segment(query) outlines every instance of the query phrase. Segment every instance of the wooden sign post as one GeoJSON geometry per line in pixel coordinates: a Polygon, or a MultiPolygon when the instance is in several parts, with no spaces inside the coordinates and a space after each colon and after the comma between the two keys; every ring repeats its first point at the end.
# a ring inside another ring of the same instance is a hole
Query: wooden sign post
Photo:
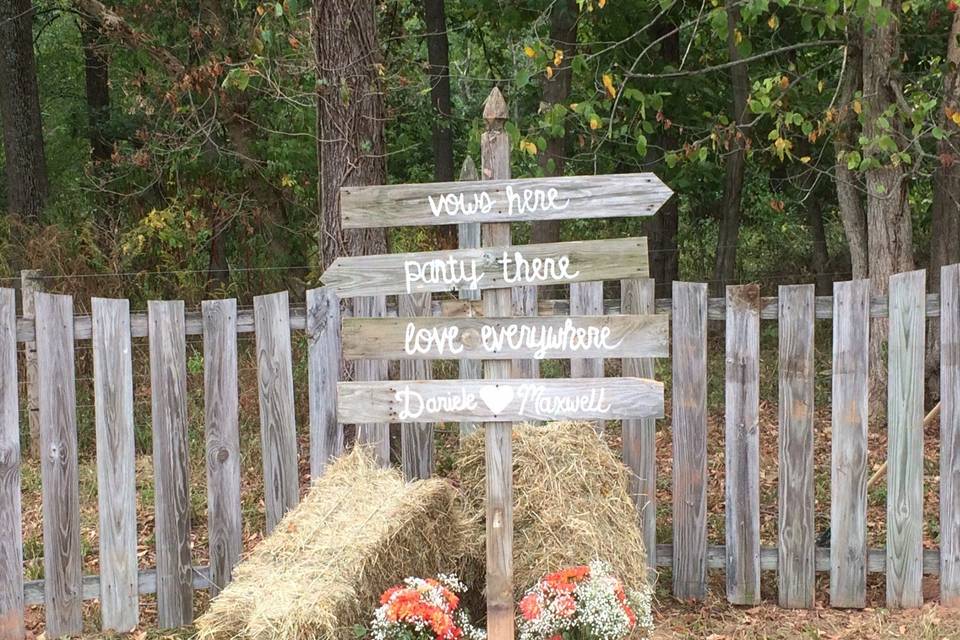
{"type": "MultiPolygon", "coordinates": [[[[344,358],[380,362],[401,360],[403,381],[367,380],[337,384],[337,419],[342,423],[362,425],[404,424],[403,438],[416,431],[413,426],[445,421],[484,425],[486,470],[487,619],[489,640],[514,639],[511,428],[515,420],[652,420],[663,415],[663,385],[640,377],[602,378],[602,367],[582,368],[576,379],[536,379],[537,362],[543,358],[585,359],[666,357],[668,353],[668,317],[649,313],[606,316],[594,304],[572,305],[570,317],[535,317],[537,285],[589,283],[591,295],[601,290],[602,281],[647,278],[649,270],[646,238],[631,238],[511,246],[511,221],[651,215],[672,195],[669,189],[652,174],[510,180],[510,139],[504,128],[508,110],[501,94],[494,88],[485,104],[480,181],[345,188],[340,192],[343,227],[463,225],[480,224],[480,247],[469,241],[458,250],[339,258],[322,277],[329,290],[342,298],[399,295],[408,307],[416,295],[424,297],[417,309],[389,319],[376,312],[342,320],[342,349],[344,358]],[[468,299],[482,298],[479,311],[469,317],[428,317],[427,295],[453,291],[468,299]],[[483,379],[430,380],[429,360],[482,361],[483,379]]],[[[405,467],[417,461],[415,477],[426,474],[429,463],[409,459],[405,441],[405,467]]]]}

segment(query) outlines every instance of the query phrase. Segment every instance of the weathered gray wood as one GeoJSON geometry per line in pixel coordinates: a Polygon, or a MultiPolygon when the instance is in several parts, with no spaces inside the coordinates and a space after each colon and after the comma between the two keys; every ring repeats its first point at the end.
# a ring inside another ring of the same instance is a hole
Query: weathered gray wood
{"type": "MultiPolygon", "coordinates": [[[[570,285],[569,290],[571,315],[586,316],[603,316],[603,281],[595,282],[574,283],[570,285]]],[[[570,362],[570,378],[604,378],[604,361],[602,357],[589,358],[583,357],[573,357],[570,362]]],[[[605,421],[594,422],[598,432],[603,433],[605,426],[605,421]]]]}
{"type": "MultiPolygon", "coordinates": [[[[37,459],[40,454],[40,434],[38,392],[37,361],[35,338],[24,344],[25,358],[26,403],[30,441],[29,450],[32,458],[37,459]]],[[[23,320],[33,323],[35,316],[35,294],[44,290],[42,275],[42,271],[29,269],[21,271],[21,301],[23,320]]]]}
{"type": "Polygon", "coordinates": [[[21,640],[25,637],[24,614],[22,545],[22,525],[18,399],[16,327],[16,302],[14,289],[2,288],[0,292],[0,377],[0,640],[21,640]]]}
{"type": "Polygon", "coordinates": [[[190,624],[193,618],[190,526],[189,443],[188,438],[186,372],[186,343],[184,327],[184,305],[182,301],[148,301],[151,406],[153,430],[153,455],[156,505],[155,528],[157,567],[157,623],[160,628],[174,628],[190,624]]]}
{"type": "Polygon", "coordinates": [[[39,416],[41,428],[41,461],[43,505],[44,573],[47,587],[45,605],[47,637],[57,637],[82,633],[81,588],[81,562],[75,385],[72,297],[38,293],[35,297],[39,416]]]}
{"type": "Polygon", "coordinates": [[[259,399],[267,532],[271,532],[285,513],[299,503],[298,463],[291,348],[287,291],[254,297],[259,399]]]}
{"type": "Polygon", "coordinates": [[[340,377],[341,354],[341,319],[340,301],[334,293],[326,287],[308,290],[306,294],[307,310],[308,364],[308,382],[310,433],[310,458],[311,478],[316,479],[322,475],[328,463],[342,454],[344,445],[343,429],[336,415],[336,384],[340,377]]]}
{"type": "MultiPolygon", "coordinates": [[[[484,423],[487,501],[486,506],[486,591],[489,640],[514,640],[513,572],[513,510],[512,487],[512,426],[508,423],[489,423],[484,423]]],[[[510,139],[503,127],[508,115],[506,101],[495,86],[486,99],[483,116],[487,127],[481,137],[481,152],[482,180],[505,180],[511,178],[510,139]]],[[[487,317],[501,317],[510,315],[512,308],[512,295],[510,289],[495,289],[482,294],[482,310],[487,317]]],[[[510,223],[484,224],[481,229],[481,242],[485,247],[511,245],[510,223]]],[[[488,360],[483,363],[484,379],[501,379],[511,377],[512,369],[510,362],[488,360]]]]}
{"type": "Polygon", "coordinates": [[[653,173],[571,176],[488,181],[481,183],[460,182],[350,187],[341,188],[341,207],[343,226],[349,228],[443,225],[466,222],[485,223],[503,223],[538,220],[588,219],[610,217],[635,217],[652,215],[672,196],[672,191],[653,173]],[[443,206],[449,200],[451,207],[443,206]]]}
{"type": "Polygon", "coordinates": [[[663,417],[663,386],[659,382],[637,378],[600,378],[596,379],[548,379],[532,381],[513,379],[474,381],[445,380],[423,381],[346,382],[338,384],[338,415],[346,422],[361,424],[373,422],[421,422],[458,421],[464,418],[505,421],[579,419],[585,420],[663,417]]]}
{"type": "Polygon", "coordinates": [[[733,604],[754,605],[760,602],[759,406],[759,319],[760,292],[758,284],[727,287],[726,356],[725,379],[725,501],[727,562],[726,571],[727,599],[733,604]]]}
{"type": "Polygon", "coordinates": [[[706,465],[707,291],[707,284],[674,282],[673,287],[673,376],[672,420],[673,432],[673,594],[680,599],[704,599],[706,590],[706,465]]]}
{"type": "Polygon", "coordinates": [[[583,316],[539,318],[419,318],[412,320],[406,317],[374,319],[346,318],[343,322],[343,353],[348,360],[376,357],[401,360],[456,358],[466,359],[563,358],[594,358],[576,366],[576,377],[603,377],[602,357],[665,357],[669,355],[669,317],[663,314],[612,316],[583,316]]]}
{"type": "MultiPolygon", "coordinates": [[[[652,418],[639,419],[627,419],[622,421],[622,456],[624,464],[630,471],[628,490],[637,508],[650,567],[655,570],[657,561],[656,524],[656,421],[652,418]]],[[[654,281],[650,279],[623,280],[620,288],[625,313],[636,314],[635,318],[642,318],[653,311],[654,303],[654,281]]],[[[652,358],[624,358],[622,362],[622,376],[650,379],[654,378],[654,363],[652,358]]],[[[669,342],[667,316],[659,315],[665,324],[663,338],[665,342],[669,342]]]]}
{"type": "Polygon", "coordinates": [[[493,245],[495,238],[483,241],[487,248],[338,258],[320,278],[343,298],[363,296],[412,293],[456,291],[466,287],[484,290],[513,286],[564,284],[610,279],[649,277],[646,237],[511,246],[501,243],[493,245]],[[523,265],[518,272],[518,259],[523,265]]]}
{"type": "Polygon", "coordinates": [[[780,314],[779,325],[779,450],[780,462],[778,484],[778,599],[781,608],[813,608],[815,584],[814,461],[814,297],[815,289],[812,284],[779,287],[780,314]]]}
{"type": "Polygon", "coordinates": [[[233,568],[239,560],[242,543],[239,422],[237,334],[236,329],[237,308],[236,299],[203,301],[202,310],[204,325],[203,345],[204,355],[204,394],[208,529],[210,564],[211,592],[214,596],[231,581],[233,568]]]}
{"type": "MultiPolygon", "coordinates": [[[[389,421],[379,423],[363,424],[357,425],[356,438],[356,443],[368,447],[380,465],[386,468],[390,466],[389,421]]],[[[354,379],[358,381],[382,381],[388,379],[388,360],[377,359],[360,361],[355,364],[355,370],[354,379]]],[[[384,295],[383,296],[365,297],[354,300],[354,317],[379,318],[385,316],[386,302],[384,295]]],[[[340,416],[341,422],[348,423],[349,421],[340,416]]]]}
{"type": "Polygon", "coordinates": [[[886,601],[888,607],[897,608],[921,607],[923,603],[922,579],[923,519],[923,449],[925,322],[923,307],[926,285],[925,270],[893,275],[889,280],[890,312],[888,351],[889,357],[888,382],[888,458],[887,489],[887,578],[886,601]]]}
{"type": "MultiPolygon", "coordinates": [[[[481,232],[479,223],[467,223],[458,225],[459,249],[475,249],[481,246],[481,232]]],[[[459,360],[459,379],[480,379],[483,374],[481,362],[470,360],[459,360]]],[[[467,156],[463,164],[460,176],[461,181],[480,180],[475,163],[471,157],[467,156]]],[[[479,427],[478,423],[466,422],[460,422],[459,431],[461,440],[475,432],[479,427]]],[[[480,301],[480,291],[473,289],[461,289],[457,296],[462,300],[471,300],[480,301]]],[[[431,315],[437,315],[439,303],[434,302],[431,315]]]]}
{"type": "Polygon", "coordinates": [[[943,304],[940,324],[941,338],[941,375],[940,456],[940,501],[941,603],[949,607],[960,607],[960,265],[944,266],[941,272],[941,292],[943,304]]]}
{"type": "Polygon", "coordinates": [[[831,505],[831,572],[830,587],[831,605],[835,607],[861,608],[865,606],[865,594],[867,566],[866,506],[867,429],[868,425],[869,280],[834,283],[832,426],[831,505]]]}
{"type": "Polygon", "coordinates": [[[138,626],[137,564],[137,530],[132,355],[128,300],[92,298],[94,382],[99,521],[99,561],[101,576],[101,616],[103,631],[129,632],[138,626]]]}
{"type": "MultiPolygon", "coordinates": [[[[35,580],[24,583],[23,593],[25,606],[43,605],[45,597],[45,586],[43,580],[35,580]]],[[[137,584],[138,593],[142,595],[157,593],[157,575],[155,569],[139,570],[137,584]]],[[[100,595],[100,577],[96,575],[85,575],[82,581],[82,599],[86,601],[98,599],[100,595]]],[[[193,589],[200,591],[207,590],[211,584],[208,567],[193,567],[193,589]]]]}
{"type": "MultiPolygon", "coordinates": [[[[434,425],[429,422],[406,422],[401,425],[401,459],[404,476],[407,480],[425,479],[432,475],[434,466],[434,425]]],[[[432,307],[430,293],[403,295],[398,297],[398,309],[402,318],[429,315],[432,307]]],[[[402,380],[432,380],[431,361],[423,359],[403,359],[400,363],[400,376],[402,380]]]]}
{"type": "MultiPolygon", "coordinates": [[[[511,295],[512,315],[516,317],[533,317],[537,315],[538,305],[538,287],[533,286],[511,288],[511,295]]],[[[540,377],[540,370],[539,361],[535,359],[513,359],[512,364],[512,377],[517,378],[532,379],[540,377]]]]}

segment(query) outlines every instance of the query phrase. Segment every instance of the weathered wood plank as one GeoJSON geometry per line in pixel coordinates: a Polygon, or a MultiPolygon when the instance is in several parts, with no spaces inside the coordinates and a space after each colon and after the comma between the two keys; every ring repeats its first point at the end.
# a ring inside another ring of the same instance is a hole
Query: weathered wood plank
{"type": "Polygon", "coordinates": [[[779,287],[780,314],[779,325],[779,445],[780,467],[778,483],[778,598],[780,606],[786,608],[813,608],[815,587],[814,458],[814,293],[814,285],[796,285],[779,287]]]}
{"type": "MultiPolygon", "coordinates": [[[[486,248],[338,258],[322,276],[322,280],[342,297],[454,291],[466,288],[493,289],[516,286],[542,285],[640,277],[649,277],[646,237],[510,246],[503,243],[491,244],[495,239],[483,242],[486,248]]],[[[509,315],[505,307],[499,315],[509,315]]]]}
{"type": "Polygon", "coordinates": [[[128,300],[92,298],[94,383],[99,520],[99,562],[101,574],[101,611],[102,629],[127,633],[137,627],[139,620],[137,586],[137,530],[132,355],[128,300]]]}
{"type": "MultiPolygon", "coordinates": [[[[627,419],[622,421],[622,458],[625,465],[630,471],[628,490],[636,506],[641,524],[650,567],[655,570],[657,559],[656,532],[656,421],[652,418],[639,419],[627,419]]],[[[652,312],[654,304],[654,281],[650,279],[622,280],[621,291],[624,311],[641,318],[652,312]]],[[[654,379],[654,363],[651,357],[623,358],[621,371],[624,376],[654,379]]],[[[663,338],[665,342],[669,341],[667,324],[664,328],[663,338]]],[[[668,319],[666,315],[661,315],[664,321],[668,319]]]]}
{"type": "Polygon", "coordinates": [[[46,631],[48,638],[82,633],[81,588],[81,562],[75,385],[72,297],[38,293],[35,297],[39,416],[41,428],[41,462],[43,505],[44,573],[47,586],[45,603],[46,631]]]}
{"type": "Polygon", "coordinates": [[[940,496],[941,599],[943,606],[960,607],[960,265],[944,266],[941,272],[941,292],[943,304],[940,324],[941,338],[941,397],[940,435],[941,439],[940,496]]]}
{"type": "MultiPolygon", "coordinates": [[[[432,475],[434,466],[434,425],[429,422],[404,422],[401,426],[402,469],[406,480],[412,480],[428,478],[432,475]]],[[[398,307],[400,315],[405,318],[431,314],[431,294],[418,294],[402,295],[398,297],[398,307]]],[[[430,360],[422,359],[403,359],[400,363],[400,376],[402,380],[432,380],[432,369],[430,360]]],[[[389,320],[377,320],[378,323],[389,320]]],[[[384,356],[393,358],[385,353],[384,356]]]]}
{"type": "MultiPolygon", "coordinates": [[[[603,281],[597,282],[572,283],[569,287],[570,305],[571,314],[581,316],[603,316],[603,281]]],[[[575,357],[570,360],[570,378],[604,378],[604,362],[602,357],[591,358],[581,357],[575,357]]],[[[605,421],[595,421],[594,423],[599,433],[603,432],[605,425],[605,421]]]]}
{"type": "MultiPolygon", "coordinates": [[[[390,466],[390,425],[388,421],[379,423],[361,424],[357,426],[356,437],[356,443],[368,447],[380,465],[386,468],[390,466]]],[[[358,381],[383,381],[388,380],[388,361],[382,359],[358,361],[355,365],[354,379],[358,381]]],[[[355,317],[380,318],[385,315],[386,301],[384,296],[362,297],[353,301],[355,317]]],[[[340,417],[341,422],[349,423],[350,421],[340,417]]]]}
{"type": "Polygon", "coordinates": [[[733,604],[754,605],[760,602],[759,404],[759,314],[760,294],[759,285],[727,286],[726,356],[725,379],[725,501],[727,559],[726,574],[727,599],[733,604]]]}
{"type": "MultiPolygon", "coordinates": [[[[458,225],[458,249],[476,249],[481,247],[481,225],[477,223],[466,223],[458,225]]],[[[482,378],[483,372],[481,362],[470,360],[459,360],[459,379],[477,379],[482,378]]],[[[461,170],[460,181],[480,180],[475,163],[471,157],[467,155],[461,170]]],[[[479,428],[479,424],[471,422],[460,422],[459,429],[461,440],[469,436],[479,428]]],[[[480,291],[473,289],[462,289],[457,293],[460,300],[480,301],[480,291]]],[[[439,303],[434,301],[431,315],[437,315],[439,303]]]]}
{"type": "MultiPolygon", "coordinates": [[[[512,288],[511,293],[512,316],[517,317],[532,317],[537,316],[538,304],[538,287],[534,286],[512,288]]],[[[536,379],[540,377],[540,362],[535,359],[513,359],[512,364],[512,378],[536,379]]]]}
{"type": "Polygon", "coordinates": [[[208,530],[210,561],[211,592],[214,596],[231,581],[233,568],[239,560],[242,542],[241,506],[237,335],[236,330],[237,306],[235,299],[202,302],[204,326],[203,344],[204,356],[204,394],[208,530]]]}
{"type": "Polygon", "coordinates": [[[831,605],[835,607],[864,608],[867,566],[866,508],[867,430],[868,424],[869,280],[834,283],[833,359],[831,485],[831,570],[830,587],[831,605]]]}
{"type": "Polygon", "coordinates": [[[186,343],[184,327],[184,305],[182,301],[148,301],[152,425],[156,512],[157,602],[157,623],[160,628],[175,628],[190,624],[193,618],[190,522],[189,446],[187,417],[186,360],[186,343]]]}
{"type": "MultiPolygon", "coordinates": [[[[43,580],[32,580],[24,583],[23,593],[25,606],[43,605],[45,598],[45,586],[43,580]]],[[[138,593],[142,595],[157,593],[157,574],[155,569],[140,570],[138,574],[137,587],[138,593]]],[[[84,575],[82,582],[82,600],[87,601],[98,599],[100,595],[100,575],[84,575]]],[[[199,591],[207,590],[211,585],[208,567],[193,567],[193,589],[199,591]]]]}
{"type": "Polygon", "coordinates": [[[887,555],[887,607],[898,608],[920,607],[923,603],[922,584],[923,515],[923,449],[925,322],[923,308],[926,285],[925,270],[892,275],[889,282],[890,299],[888,393],[887,555]]]}
{"type": "Polygon", "coordinates": [[[407,317],[374,319],[350,318],[343,319],[343,353],[348,360],[376,357],[401,360],[456,358],[462,359],[577,358],[577,367],[571,362],[571,370],[577,373],[576,377],[603,377],[602,357],[640,358],[669,356],[669,317],[663,313],[613,316],[581,316],[541,318],[419,318],[412,320],[407,317]]]}
{"type": "Polygon", "coordinates": [[[460,182],[352,187],[341,188],[341,214],[344,228],[445,225],[466,222],[483,223],[504,223],[536,220],[589,219],[609,217],[635,217],[652,215],[671,197],[672,191],[653,173],[491,180],[480,183],[460,182]]]}
{"type": "MultiPolygon", "coordinates": [[[[37,360],[35,338],[24,343],[25,360],[26,404],[29,434],[29,452],[31,457],[39,459],[40,453],[40,434],[38,395],[37,360]]],[[[34,325],[35,311],[35,293],[44,291],[43,271],[33,269],[26,269],[20,271],[21,279],[21,300],[23,319],[34,325]]]]}
{"type": "Polygon", "coordinates": [[[345,422],[361,424],[373,422],[421,422],[458,421],[464,418],[505,421],[575,419],[586,420],[663,417],[663,386],[659,382],[636,378],[600,378],[596,379],[548,379],[533,381],[510,379],[475,381],[444,380],[424,381],[345,382],[338,385],[338,413],[345,422]]]}
{"type": "Polygon", "coordinates": [[[322,475],[328,463],[342,454],[344,446],[343,426],[338,421],[336,410],[336,384],[340,377],[341,354],[341,319],[340,301],[332,291],[326,288],[309,289],[306,294],[307,308],[308,366],[308,384],[310,431],[310,458],[311,478],[315,479],[322,475]]]}
{"type": "Polygon", "coordinates": [[[291,346],[288,307],[288,293],[284,291],[253,298],[256,323],[256,342],[262,453],[263,459],[267,533],[271,532],[286,512],[297,505],[299,501],[297,439],[294,399],[291,346]]]}
{"type": "Polygon", "coordinates": [[[16,302],[14,289],[2,288],[0,292],[0,378],[0,640],[21,640],[25,637],[23,583],[21,483],[20,470],[20,445],[18,400],[16,321],[16,302]]]}
{"type": "Polygon", "coordinates": [[[673,594],[680,599],[704,599],[706,591],[706,440],[707,320],[707,284],[674,282],[673,287],[673,397],[672,401],[673,419],[673,594]]]}

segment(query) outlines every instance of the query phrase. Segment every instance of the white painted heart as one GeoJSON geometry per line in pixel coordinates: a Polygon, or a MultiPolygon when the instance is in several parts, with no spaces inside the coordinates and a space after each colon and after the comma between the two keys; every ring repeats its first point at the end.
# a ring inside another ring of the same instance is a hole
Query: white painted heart
{"type": "Polygon", "coordinates": [[[479,394],[481,398],[494,415],[501,414],[506,407],[513,401],[515,393],[513,388],[508,386],[484,386],[479,389],[479,394]]]}

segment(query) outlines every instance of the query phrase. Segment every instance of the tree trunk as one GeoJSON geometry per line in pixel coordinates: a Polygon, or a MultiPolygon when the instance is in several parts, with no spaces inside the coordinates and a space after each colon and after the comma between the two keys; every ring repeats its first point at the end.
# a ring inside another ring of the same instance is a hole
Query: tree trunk
{"type": "Polygon", "coordinates": [[[3,119],[3,137],[8,211],[28,219],[38,219],[48,195],[48,186],[32,29],[34,13],[31,0],[1,0],[0,5],[0,92],[0,115],[3,119]]]}
{"type": "Polygon", "coordinates": [[[817,198],[810,194],[806,199],[804,206],[812,243],[812,267],[815,275],[816,295],[832,296],[832,278],[829,272],[830,257],[827,244],[826,233],[823,218],[823,199],[817,198]]]}
{"type": "MultiPolygon", "coordinates": [[[[572,80],[572,61],[576,53],[578,6],[576,0],[556,0],[553,4],[550,15],[550,41],[555,50],[563,51],[563,59],[555,69],[551,78],[544,78],[542,88],[542,100],[548,109],[554,105],[566,103],[570,95],[572,80]]],[[[569,136],[565,126],[564,135],[548,138],[546,147],[540,157],[540,163],[547,175],[560,176],[564,174],[566,157],[568,156],[569,136]]],[[[542,221],[533,223],[531,227],[531,242],[536,243],[545,243],[560,241],[560,221],[542,221]]]]}
{"type": "MultiPolygon", "coordinates": [[[[432,144],[434,156],[434,180],[440,182],[451,182],[455,179],[454,172],[454,151],[453,146],[451,86],[449,68],[449,46],[445,12],[445,0],[424,0],[424,14],[431,89],[430,93],[433,112],[432,137],[432,144]]],[[[443,225],[435,228],[439,247],[445,249],[457,249],[457,225],[443,225]]]]}
{"type": "Polygon", "coordinates": [[[109,66],[104,47],[105,39],[100,32],[100,23],[91,17],[79,21],[84,56],[85,88],[88,116],[89,137],[92,158],[96,161],[105,161],[110,159],[112,152],[112,145],[107,130],[110,114],[109,66]]]}
{"type": "MultiPolygon", "coordinates": [[[[948,135],[938,143],[939,164],[934,173],[931,215],[930,264],[928,272],[929,291],[940,292],[941,267],[960,262],[960,148],[960,129],[949,116],[960,110],[960,74],[957,69],[960,64],[960,10],[954,13],[947,46],[947,55],[943,89],[943,103],[941,113],[941,127],[948,135]]],[[[937,398],[939,391],[940,343],[939,320],[930,320],[927,341],[927,386],[929,395],[937,398]]]]}
{"type": "MultiPolygon", "coordinates": [[[[737,247],[739,236],[742,193],[745,173],[749,131],[747,120],[747,102],[749,91],[749,80],[746,62],[731,66],[732,110],[735,129],[729,147],[725,170],[725,186],[717,246],[714,285],[714,295],[723,295],[726,285],[732,282],[735,276],[737,247]]],[[[729,61],[736,62],[742,59],[736,43],[740,14],[738,6],[730,6],[727,10],[728,32],[727,38],[729,61]]]]}

